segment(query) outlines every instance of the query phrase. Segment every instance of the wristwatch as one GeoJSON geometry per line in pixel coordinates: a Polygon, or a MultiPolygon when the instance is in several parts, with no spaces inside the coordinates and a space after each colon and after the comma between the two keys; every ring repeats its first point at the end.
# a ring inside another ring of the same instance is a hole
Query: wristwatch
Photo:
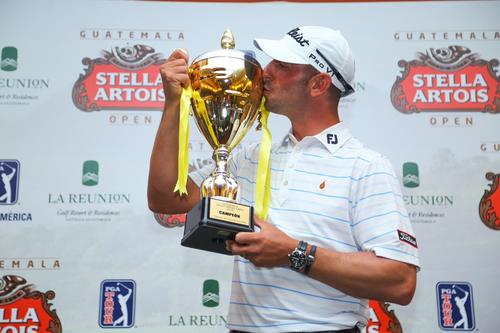
{"type": "Polygon", "coordinates": [[[307,242],[303,241],[299,241],[298,246],[290,253],[288,255],[289,260],[290,264],[290,268],[295,271],[302,271],[306,265],[307,261],[306,251],[307,249],[307,242]]]}

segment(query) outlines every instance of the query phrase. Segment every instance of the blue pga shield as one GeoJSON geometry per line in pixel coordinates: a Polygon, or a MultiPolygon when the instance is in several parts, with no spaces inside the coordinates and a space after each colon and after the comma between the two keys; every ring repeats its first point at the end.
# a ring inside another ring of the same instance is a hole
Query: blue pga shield
{"type": "Polygon", "coordinates": [[[135,281],[128,279],[118,279],[114,280],[110,279],[101,281],[100,294],[99,317],[99,326],[103,328],[129,328],[134,326],[135,320],[135,309],[136,287],[135,281]]]}
{"type": "Polygon", "coordinates": [[[16,160],[0,159],[0,205],[12,205],[17,203],[18,197],[19,184],[20,162],[16,160]]]}
{"type": "Polygon", "coordinates": [[[470,331],[474,330],[476,325],[475,323],[472,288],[471,284],[464,282],[439,282],[436,286],[439,326],[442,330],[455,331],[470,331]]]}

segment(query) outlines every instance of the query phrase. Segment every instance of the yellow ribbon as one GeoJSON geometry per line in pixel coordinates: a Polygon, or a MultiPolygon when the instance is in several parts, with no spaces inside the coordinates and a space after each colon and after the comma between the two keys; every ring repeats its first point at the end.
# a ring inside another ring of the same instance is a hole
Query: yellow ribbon
{"type": "Polygon", "coordinates": [[[190,102],[192,95],[192,87],[183,89],[180,101],[179,133],[178,160],[178,177],[174,192],[178,191],[181,196],[188,194],[186,186],[187,182],[189,166],[188,148],[189,132],[189,120],[190,102]]]}
{"type": "Polygon", "coordinates": [[[263,98],[261,103],[260,110],[261,113],[260,122],[263,131],[261,141],[259,152],[259,157],[256,180],[255,197],[255,214],[261,219],[266,219],[269,210],[270,196],[270,153],[272,140],[272,136],[267,125],[269,115],[269,111],[265,107],[265,98],[263,98]]]}

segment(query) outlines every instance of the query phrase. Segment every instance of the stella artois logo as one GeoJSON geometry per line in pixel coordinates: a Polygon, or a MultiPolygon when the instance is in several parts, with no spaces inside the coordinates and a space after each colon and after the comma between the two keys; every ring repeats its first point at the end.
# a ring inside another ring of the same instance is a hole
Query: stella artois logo
{"type": "Polygon", "coordinates": [[[160,53],[156,53],[152,47],[144,45],[135,45],[124,47],[114,47],[111,52],[103,51],[103,57],[95,59],[85,58],[81,62],[86,66],[85,73],[80,75],[73,88],[72,94],[73,102],[77,108],[83,111],[120,110],[161,110],[165,100],[159,68],[164,61],[160,53]]]}
{"type": "Polygon", "coordinates": [[[458,111],[500,113],[500,81],[495,69],[499,64],[498,58],[487,61],[481,59],[469,49],[465,47],[453,45],[446,48],[435,49],[431,48],[425,53],[417,53],[418,60],[409,61],[401,60],[397,63],[402,69],[402,76],[397,78],[391,90],[391,101],[394,107],[399,111],[406,114],[418,112],[451,112],[458,111]]]}
{"type": "Polygon", "coordinates": [[[42,292],[34,290],[33,284],[28,284],[24,278],[14,275],[7,275],[0,278],[0,332],[16,332],[29,333],[33,332],[42,333],[61,333],[62,329],[60,321],[55,310],[50,309],[52,305],[47,301],[55,299],[55,293],[52,291],[42,292]]]}
{"type": "Polygon", "coordinates": [[[485,191],[480,201],[479,208],[479,214],[482,221],[485,225],[492,229],[496,230],[500,230],[500,189],[499,191],[500,174],[495,174],[492,172],[487,172],[485,178],[493,183],[490,184],[490,189],[485,191]]]}
{"type": "Polygon", "coordinates": [[[370,313],[370,317],[367,324],[366,329],[366,333],[403,333],[401,325],[393,310],[389,310],[389,304],[382,302],[371,300],[369,301],[370,313]]]}

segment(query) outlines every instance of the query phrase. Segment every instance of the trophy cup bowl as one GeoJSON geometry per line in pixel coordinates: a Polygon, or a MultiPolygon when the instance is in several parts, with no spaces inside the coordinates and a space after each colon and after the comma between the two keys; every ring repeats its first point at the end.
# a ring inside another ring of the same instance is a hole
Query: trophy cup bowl
{"type": "Polygon", "coordinates": [[[202,182],[200,188],[202,200],[188,213],[181,245],[217,253],[232,254],[225,249],[225,240],[234,239],[235,234],[242,231],[253,232],[253,207],[236,203],[239,186],[235,178],[229,171],[228,165],[231,151],[235,148],[255,122],[258,116],[263,93],[263,70],[251,51],[234,50],[234,38],[229,30],[226,30],[221,40],[222,49],[205,53],[194,59],[189,69],[190,80],[192,91],[191,106],[197,127],[214,150],[215,171],[202,182]]]}

